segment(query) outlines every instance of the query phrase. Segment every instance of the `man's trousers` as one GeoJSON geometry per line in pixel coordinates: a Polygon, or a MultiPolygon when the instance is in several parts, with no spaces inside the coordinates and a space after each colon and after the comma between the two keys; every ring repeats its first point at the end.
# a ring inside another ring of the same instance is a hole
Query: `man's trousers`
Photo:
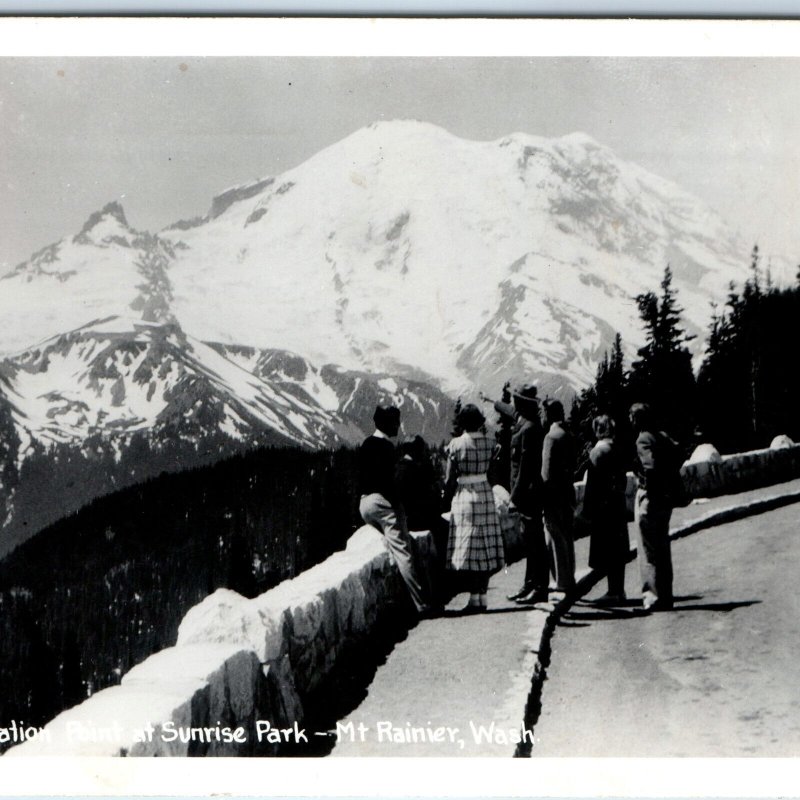
{"type": "Polygon", "coordinates": [[[673,572],[669,534],[669,526],[672,508],[662,500],[649,497],[646,490],[638,489],[636,497],[635,510],[637,545],[643,595],[669,605],[673,602],[672,586],[673,580],[673,572]]]}
{"type": "Polygon", "coordinates": [[[544,514],[544,522],[547,545],[550,555],[551,566],[557,590],[568,592],[575,587],[575,559],[573,533],[574,510],[571,504],[565,503],[545,507],[544,514]]]}
{"type": "Polygon", "coordinates": [[[537,589],[546,592],[548,587],[549,573],[549,556],[544,531],[541,511],[531,516],[520,514],[521,531],[526,560],[526,567],[524,585],[528,590],[537,589]]]}
{"type": "Polygon", "coordinates": [[[426,576],[415,556],[416,552],[415,544],[407,529],[405,514],[401,508],[394,508],[382,494],[375,493],[361,496],[359,511],[364,521],[379,530],[383,535],[387,548],[392,556],[409,591],[412,600],[418,611],[428,610],[430,606],[430,593],[426,576]]]}

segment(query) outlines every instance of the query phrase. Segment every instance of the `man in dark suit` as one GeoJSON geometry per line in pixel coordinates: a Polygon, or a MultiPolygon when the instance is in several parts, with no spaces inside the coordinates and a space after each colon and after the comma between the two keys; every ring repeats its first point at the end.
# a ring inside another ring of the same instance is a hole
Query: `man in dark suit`
{"type": "Polygon", "coordinates": [[[361,498],[359,508],[363,520],[380,531],[408,589],[412,600],[421,617],[434,616],[434,610],[424,571],[417,562],[414,543],[408,531],[405,512],[398,501],[395,483],[396,458],[395,449],[392,439],[398,435],[400,424],[400,410],[394,406],[377,406],[373,417],[376,428],[375,432],[364,440],[358,452],[358,469],[361,498]]]}
{"type": "Polygon", "coordinates": [[[419,434],[399,447],[401,457],[396,466],[395,483],[397,498],[406,515],[408,530],[413,531],[430,531],[435,549],[432,570],[429,574],[432,591],[437,607],[444,604],[452,595],[450,589],[451,577],[446,568],[446,557],[449,532],[449,524],[442,516],[442,481],[438,479],[424,439],[419,434]]]}
{"type": "Polygon", "coordinates": [[[636,448],[637,453],[634,468],[638,484],[635,505],[635,514],[638,558],[642,584],[643,605],[646,610],[665,610],[673,607],[673,572],[669,534],[669,527],[672,510],[669,494],[670,466],[669,462],[668,439],[665,434],[658,432],[650,408],[647,404],[637,403],[631,407],[629,416],[633,429],[637,434],[636,448]]]}
{"type": "Polygon", "coordinates": [[[543,512],[546,537],[557,592],[570,592],[575,586],[575,561],[573,535],[573,522],[575,502],[574,482],[575,460],[575,449],[573,437],[564,429],[564,411],[562,403],[556,400],[548,400],[544,402],[545,418],[548,429],[544,438],[542,460],[543,512]]]}
{"type": "Polygon", "coordinates": [[[536,603],[548,600],[549,560],[542,519],[542,493],[541,464],[543,433],[539,415],[536,386],[528,383],[512,395],[517,421],[511,440],[511,503],[519,511],[526,554],[526,570],[523,586],[508,598],[522,604],[536,603]]]}

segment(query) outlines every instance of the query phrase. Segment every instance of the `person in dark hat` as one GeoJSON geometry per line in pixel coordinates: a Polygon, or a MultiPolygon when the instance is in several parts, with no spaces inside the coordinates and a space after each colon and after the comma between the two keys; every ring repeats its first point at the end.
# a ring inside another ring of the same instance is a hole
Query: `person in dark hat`
{"type": "Polygon", "coordinates": [[[361,496],[359,510],[364,522],[378,529],[383,535],[387,546],[408,588],[412,600],[421,617],[432,617],[435,612],[424,571],[417,563],[414,543],[409,534],[405,513],[398,499],[395,481],[396,458],[395,447],[392,441],[398,434],[400,426],[400,410],[392,405],[384,406],[378,405],[373,416],[376,428],[374,433],[365,439],[358,451],[358,476],[361,496]]]}
{"type": "Polygon", "coordinates": [[[540,418],[536,385],[526,384],[516,391],[512,397],[517,420],[511,443],[511,502],[520,515],[526,559],[525,579],[522,587],[507,598],[523,605],[548,600],[549,558],[543,525],[542,488],[542,478],[541,473],[543,440],[544,436],[540,418]]]}

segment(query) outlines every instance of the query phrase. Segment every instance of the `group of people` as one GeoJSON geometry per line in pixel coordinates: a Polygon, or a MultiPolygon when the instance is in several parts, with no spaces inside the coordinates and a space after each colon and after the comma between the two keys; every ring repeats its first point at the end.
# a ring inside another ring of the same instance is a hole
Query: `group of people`
{"type": "MultiPolygon", "coordinates": [[[[399,455],[394,443],[400,428],[400,410],[394,406],[377,406],[374,416],[375,432],[364,441],[358,452],[361,515],[365,522],[381,531],[421,618],[436,616],[442,609],[443,593],[418,561],[410,529],[431,529],[454,590],[470,593],[464,614],[486,611],[489,580],[505,563],[503,536],[495,493],[487,475],[498,454],[497,441],[486,432],[486,419],[478,406],[470,403],[459,410],[455,423],[462,432],[447,444],[444,493],[450,504],[449,524],[442,522],[433,471],[423,472],[425,444],[419,436],[401,445],[399,455]]],[[[575,589],[574,539],[576,444],[566,426],[563,404],[556,399],[539,402],[536,385],[526,384],[512,394],[512,403],[493,402],[496,411],[514,421],[508,461],[509,511],[518,514],[526,562],[523,585],[507,599],[523,606],[567,596],[575,589]]],[[[672,567],[668,529],[672,509],[671,440],[655,426],[648,405],[638,403],[630,409],[630,420],[637,435],[633,467],[638,483],[634,514],[642,585],[642,604],[648,610],[672,608],[672,567]]],[[[589,455],[581,514],[590,527],[589,565],[607,576],[608,591],[594,602],[609,605],[625,602],[625,571],[629,550],[626,492],[628,459],[615,437],[615,421],[606,414],[592,420],[596,442],[589,455]]]]}

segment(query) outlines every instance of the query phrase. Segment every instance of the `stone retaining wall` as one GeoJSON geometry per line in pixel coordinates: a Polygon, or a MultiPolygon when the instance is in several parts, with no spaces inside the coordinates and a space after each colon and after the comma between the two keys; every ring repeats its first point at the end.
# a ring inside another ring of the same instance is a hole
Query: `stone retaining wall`
{"type": "MultiPolygon", "coordinates": [[[[187,613],[180,626],[176,645],[153,655],[124,675],[120,685],[100,691],[79,705],[62,713],[46,726],[43,735],[11,748],[5,755],[271,755],[281,748],[262,727],[291,729],[307,720],[307,699],[324,694],[335,667],[373,645],[386,614],[408,603],[406,589],[386,552],[380,534],[366,525],[350,538],[347,548],[302,574],[251,600],[229,590],[219,589],[187,613]],[[208,741],[181,742],[180,732],[209,727],[208,741]],[[231,739],[241,726],[244,740],[225,741],[225,727],[231,739]],[[258,722],[264,734],[261,742],[256,735],[258,722]]],[[[712,461],[685,464],[681,472],[693,497],[713,496],[780,482],[800,476],[800,445],[739,454],[712,461]]],[[[432,540],[428,533],[414,534],[422,557],[431,564],[432,540]]],[[[512,550],[518,547],[518,532],[506,524],[505,539],[512,550]]],[[[636,483],[629,475],[628,493],[631,511],[636,483]]],[[[584,484],[576,484],[578,500],[582,500],[584,484]]]]}
{"type": "MultiPolygon", "coordinates": [[[[27,755],[153,756],[184,755],[270,755],[279,749],[263,726],[268,721],[272,729],[303,727],[307,715],[303,704],[310,695],[323,689],[339,660],[354,658],[392,610],[399,612],[408,605],[407,591],[388,556],[380,533],[365,525],[352,536],[346,548],[306,572],[251,600],[229,590],[219,589],[189,611],[180,626],[176,645],[153,655],[124,675],[120,685],[102,690],[78,706],[61,713],[45,727],[43,735],[8,750],[5,757],[27,755]],[[195,734],[192,742],[181,742],[180,732],[210,727],[212,741],[196,741],[208,735],[195,734]],[[231,739],[237,727],[244,728],[244,741],[216,741],[228,727],[231,739]],[[256,737],[258,721],[262,728],[262,742],[256,737]]],[[[432,539],[428,533],[414,534],[421,557],[431,564],[432,539]]]]}
{"type": "MultiPolygon", "coordinates": [[[[687,490],[691,498],[711,497],[750,490],[791,480],[800,476],[800,444],[787,447],[769,448],[724,456],[716,460],[684,462],[681,472],[687,490]]],[[[633,510],[637,484],[635,476],[629,472],[626,493],[629,515],[633,520],[633,510]]],[[[585,480],[575,484],[578,514],[582,503],[585,485],[585,480]]]]}
{"type": "Polygon", "coordinates": [[[787,481],[800,476],[800,444],[787,447],[770,448],[726,456],[722,456],[721,462],[709,461],[687,464],[681,469],[685,484],[692,497],[709,497],[749,490],[787,481]]]}

